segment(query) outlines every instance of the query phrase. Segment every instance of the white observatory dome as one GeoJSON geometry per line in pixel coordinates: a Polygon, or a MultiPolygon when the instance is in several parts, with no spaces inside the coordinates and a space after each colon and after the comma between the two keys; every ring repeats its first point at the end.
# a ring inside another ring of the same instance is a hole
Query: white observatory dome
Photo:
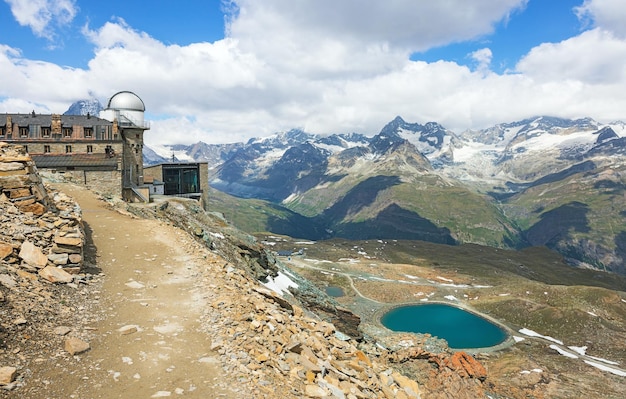
{"type": "Polygon", "coordinates": [[[116,120],[122,126],[131,126],[143,128],[145,130],[150,128],[144,121],[145,106],[143,101],[135,94],[129,91],[120,91],[112,96],[109,101],[106,108],[100,112],[99,117],[112,122],[116,120]]]}
{"type": "Polygon", "coordinates": [[[117,93],[111,97],[106,108],[118,110],[141,111],[145,111],[145,106],[142,100],[135,94],[129,91],[122,91],[117,93]]]}

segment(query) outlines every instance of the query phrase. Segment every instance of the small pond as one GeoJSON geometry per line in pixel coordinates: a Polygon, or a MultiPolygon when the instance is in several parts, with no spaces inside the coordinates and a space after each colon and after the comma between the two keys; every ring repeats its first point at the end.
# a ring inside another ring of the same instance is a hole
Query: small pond
{"type": "Polygon", "coordinates": [[[447,341],[450,348],[457,349],[464,349],[490,347],[504,342],[508,336],[502,328],[479,316],[454,306],[433,303],[429,304],[410,305],[394,308],[384,314],[381,318],[381,323],[387,328],[393,331],[398,331],[418,333],[427,333],[447,341]]]}
{"type": "Polygon", "coordinates": [[[345,295],[345,294],[342,288],[340,287],[333,286],[329,286],[325,288],[325,290],[326,294],[332,297],[341,297],[345,295]]]}

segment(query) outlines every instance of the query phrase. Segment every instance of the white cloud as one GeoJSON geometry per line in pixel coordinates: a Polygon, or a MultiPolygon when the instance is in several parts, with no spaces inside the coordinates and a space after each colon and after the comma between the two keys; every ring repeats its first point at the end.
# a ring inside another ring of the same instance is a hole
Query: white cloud
{"type": "Polygon", "coordinates": [[[51,39],[54,37],[54,27],[50,25],[58,26],[67,24],[73,20],[77,12],[77,8],[74,0],[4,0],[10,5],[12,13],[15,18],[20,25],[30,27],[33,32],[36,36],[51,39]]]}
{"type": "Polygon", "coordinates": [[[427,63],[408,59],[411,53],[447,43],[482,37],[526,4],[526,0],[434,1],[393,0],[363,5],[362,1],[299,0],[236,0],[239,10],[232,15],[227,38],[212,43],[201,42],[184,45],[166,44],[116,18],[97,28],[83,27],[83,32],[95,49],[86,69],[62,67],[54,64],[25,59],[19,50],[0,44],[0,76],[12,76],[0,86],[0,112],[35,111],[63,112],[72,101],[96,95],[103,103],[118,90],[132,90],[144,100],[152,127],[146,134],[147,143],[235,142],[297,127],[314,133],[359,132],[373,135],[398,114],[412,122],[436,121],[458,132],[468,128],[479,128],[541,114],[569,117],[591,116],[600,120],[624,119],[626,107],[626,76],[622,60],[626,58],[626,42],[598,16],[612,7],[610,0],[587,2],[582,6],[598,27],[559,43],[547,43],[534,48],[521,60],[512,74],[497,74],[488,70],[493,55],[486,47],[469,54],[478,66],[473,70],[452,62],[427,63]],[[30,103],[33,98],[44,106],[30,103]]]}
{"type": "Polygon", "coordinates": [[[470,56],[477,64],[476,70],[483,72],[487,72],[489,69],[493,55],[489,48],[482,48],[471,53],[470,56]]]}
{"type": "Polygon", "coordinates": [[[391,69],[410,54],[448,43],[476,38],[492,32],[494,24],[508,18],[511,13],[525,6],[527,0],[477,0],[469,2],[464,0],[418,2],[411,0],[399,0],[363,3],[359,0],[321,0],[313,1],[267,0],[262,2],[251,0],[235,0],[240,10],[228,27],[230,36],[239,40],[243,51],[253,51],[276,68],[284,72],[317,74],[320,78],[327,76],[361,76],[374,74],[391,69]]]}
{"type": "Polygon", "coordinates": [[[5,79],[0,89],[0,96],[24,100],[29,103],[35,101],[40,104],[35,110],[39,112],[59,112],[59,109],[65,110],[72,99],[89,97],[86,85],[87,72],[79,69],[63,67],[50,63],[25,59],[19,50],[0,44],[0,76],[10,76],[10,79],[5,79]]]}
{"type": "Polygon", "coordinates": [[[622,38],[626,37],[626,24],[623,22],[626,21],[626,9],[622,0],[585,0],[582,6],[575,8],[580,19],[588,20],[594,26],[611,31],[622,38]]]}
{"type": "Polygon", "coordinates": [[[532,49],[530,53],[521,60],[516,67],[518,71],[541,81],[559,81],[572,80],[590,84],[602,84],[621,85],[623,90],[626,80],[626,64],[618,61],[626,59],[626,40],[620,39],[608,31],[597,28],[559,43],[546,43],[532,49]]]}

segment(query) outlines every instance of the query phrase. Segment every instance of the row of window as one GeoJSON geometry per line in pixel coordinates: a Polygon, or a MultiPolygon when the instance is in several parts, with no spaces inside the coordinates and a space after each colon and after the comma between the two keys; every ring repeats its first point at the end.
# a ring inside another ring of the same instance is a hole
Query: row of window
{"type": "MultiPolygon", "coordinates": [[[[114,155],[113,149],[110,145],[105,148],[105,153],[108,155],[114,155]]],[[[72,153],[73,151],[73,146],[71,145],[66,145],[65,148],[65,153],[72,153]]],[[[87,145],[86,148],[86,152],[89,154],[93,153],[93,146],[91,145],[87,145]]],[[[51,146],[49,145],[44,145],[44,153],[51,153],[51,146]]],[[[24,146],[26,151],[27,153],[28,151],[28,146],[24,146]]]]}
{"type": "MultiPolygon", "coordinates": [[[[112,134],[111,126],[102,125],[98,125],[91,127],[83,127],[81,132],[75,131],[74,127],[61,127],[60,134],[56,133],[52,133],[51,127],[49,127],[38,125],[30,125],[28,126],[20,126],[12,135],[8,134],[9,137],[13,136],[13,139],[40,138],[48,139],[53,138],[62,138],[67,139],[76,137],[90,139],[94,138],[97,140],[113,139],[117,139],[117,134],[112,134]]],[[[7,136],[7,128],[4,126],[0,126],[0,138],[7,136]]]]}

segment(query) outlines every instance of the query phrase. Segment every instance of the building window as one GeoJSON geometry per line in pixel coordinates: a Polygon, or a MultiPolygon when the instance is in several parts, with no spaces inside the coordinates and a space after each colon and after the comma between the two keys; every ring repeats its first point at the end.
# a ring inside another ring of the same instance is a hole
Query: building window
{"type": "Polygon", "coordinates": [[[4,137],[5,135],[5,127],[0,127],[0,137],[4,137]]]}
{"type": "Polygon", "coordinates": [[[51,152],[51,148],[50,145],[44,145],[44,153],[49,153],[51,152]]]}
{"type": "Polygon", "coordinates": [[[47,138],[51,137],[50,136],[50,128],[44,127],[42,127],[41,131],[42,137],[47,138]]]}
{"type": "Polygon", "coordinates": [[[28,137],[28,133],[29,131],[27,127],[20,127],[19,130],[20,137],[23,138],[28,137]]]}
{"type": "Polygon", "coordinates": [[[71,153],[72,151],[72,146],[70,145],[66,145],[65,148],[65,152],[67,153],[71,153]]]}
{"type": "Polygon", "coordinates": [[[68,138],[72,136],[72,129],[70,128],[63,128],[63,137],[68,138]]]}
{"type": "Polygon", "coordinates": [[[91,145],[87,145],[87,153],[93,153],[93,146],[91,145]]]}
{"type": "Polygon", "coordinates": [[[93,134],[93,129],[91,128],[85,128],[84,130],[84,134],[85,138],[92,138],[93,134]]]}

